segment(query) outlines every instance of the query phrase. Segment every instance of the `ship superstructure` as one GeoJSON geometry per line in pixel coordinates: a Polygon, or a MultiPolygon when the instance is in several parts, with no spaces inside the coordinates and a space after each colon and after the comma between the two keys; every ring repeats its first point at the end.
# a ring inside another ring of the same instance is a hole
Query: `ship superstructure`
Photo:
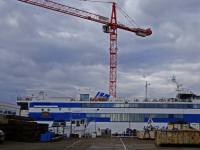
{"type": "Polygon", "coordinates": [[[59,92],[48,90],[38,89],[40,90],[29,89],[27,91],[31,100],[29,102],[28,112],[28,116],[31,117],[36,118],[36,121],[44,123],[48,123],[52,125],[53,121],[57,120],[61,120],[78,119],[86,118],[90,123],[87,127],[87,132],[93,132],[97,130],[97,128],[103,129],[110,128],[112,131],[112,133],[122,133],[130,125],[131,129],[144,130],[149,118],[152,118],[157,129],[167,129],[167,122],[178,121],[184,121],[194,123],[200,123],[200,96],[197,95],[191,92],[183,91],[178,91],[176,98],[135,98],[131,97],[127,98],[116,98],[109,95],[109,94],[87,90],[80,90],[76,98],[73,98],[65,94],[59,92]]]}

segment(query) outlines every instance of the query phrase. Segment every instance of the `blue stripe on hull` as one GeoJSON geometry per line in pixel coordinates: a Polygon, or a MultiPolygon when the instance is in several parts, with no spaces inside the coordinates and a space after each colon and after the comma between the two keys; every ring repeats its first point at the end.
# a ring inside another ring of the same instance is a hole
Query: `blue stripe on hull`
{"type": "MultiPolygon", "coordinates": [[[[42,113],[31,113],[30,111],[29,116],[30,117],[35,118],[37,122],[38,121],[51,121],[64,119],[62,120],[69,120],[71,116],[73,120],[74,119],[77,119],[88,118],[88,122],[93,121],[96,119],[96,122],[110,122],[110,118],[101,118],[89,117],[91,118],[86,117],[86,113],[49,113],[49,116],[42,116],[42,113]]],[[[184,118],[183,119],[179,118],[152,118],[154,122],[161,122],[166,123],[176,121],[182,121],[191,122],[200,123],[200,114],[183,114],[184,118]]],[[[148,120],[148,118],[145,118],[143,122],[147,122],[148,120]]],[[[127,122],[129,122],[128,120],[127,122]]]]}

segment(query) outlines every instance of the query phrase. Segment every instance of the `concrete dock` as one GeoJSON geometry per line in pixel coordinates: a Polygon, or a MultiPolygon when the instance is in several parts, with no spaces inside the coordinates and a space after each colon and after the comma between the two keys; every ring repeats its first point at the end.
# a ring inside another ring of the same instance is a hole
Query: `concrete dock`
{"type": "Polygon", "coordinates": [[[154,144],[154,140],[139,140],[136,138],[94,138],[96,139],[90,138],[86,139],[82,138],[77,138],[77,139],[57,141],[58,142],[38,142],[30,143],[22,142],[4,141],[4,143],[0,145],[0,149],[5,150],[28,150],[26,149],[33,150],[60,150],[64,149],[77,150],[102,150],[100,149],[107,150],[189,150],[193,149],[196,150],[200,150],[200,147],[158,147],[154,144]]]}

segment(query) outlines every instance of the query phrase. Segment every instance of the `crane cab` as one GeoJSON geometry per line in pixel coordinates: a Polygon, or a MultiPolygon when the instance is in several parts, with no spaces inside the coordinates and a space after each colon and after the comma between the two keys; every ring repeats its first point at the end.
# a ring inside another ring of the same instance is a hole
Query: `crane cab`
{"type": "Polygon", "coordinates": [[[110,33],[110,27],[107,25],[103,25],[102,28],[104,33],[110,33]]]}

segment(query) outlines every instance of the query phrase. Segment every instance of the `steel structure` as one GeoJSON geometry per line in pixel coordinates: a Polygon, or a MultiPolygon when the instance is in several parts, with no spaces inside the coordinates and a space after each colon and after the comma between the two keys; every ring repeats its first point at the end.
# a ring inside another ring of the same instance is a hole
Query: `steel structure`
{"type": "Polygon", "coordinates": [[[116,6],[117,6],[115,2],[104,2],[107,3],[112,3],[112,10],[111,19],[108,18],[103,16],[92,13],[85,11],[61,4],[48,0],[17,0],[19,1],[34,5],[48,9],[63,13],[81,18],[96,22],[101,23],[105,25],[104,27],[109,27],[103,32],[110,33],[110,75],[109,90],[109,94],[115,97],[116,97],[117,77],[117,29],[118,28],[128,31],[136,33],[136,35],[144,37],[147,36],[151,35],[152,33],[151,29],[149,28],[145,30],[140,28],[131,28],[127,26],[122,24],[118,24],[117,21],[116,6]]]}

